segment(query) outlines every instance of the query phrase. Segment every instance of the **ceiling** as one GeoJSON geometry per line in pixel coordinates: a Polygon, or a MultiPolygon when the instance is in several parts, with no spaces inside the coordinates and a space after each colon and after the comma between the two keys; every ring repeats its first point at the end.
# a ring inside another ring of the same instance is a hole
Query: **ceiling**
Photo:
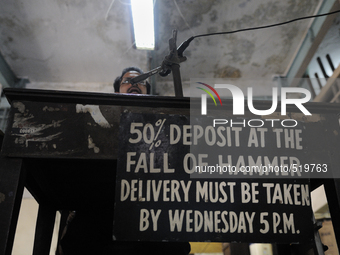
{"type": "MultiPolygon", "coordinates": [[[[315,14],[322,0],[263,0],[259,1],[249,0],[156,0],[154,5],[156,32],[156,50],[150,51],[136,50],[133,46],[129,0],[104,0],[100,1],[84,0],[1,0],[0,11],[0,52],[16,76],[29,79],[28,88],[52,88],[112,92],[112,82],[125,66],[138,66],[147,71],[159,66],[169,51],[168,41],[172,35],[172,30],[177,29],[177,45],[194,35],[216,32],[229,31],[278,23],[301,17],[315,14]]],[[[222,78],[263,79],[271,80],[274,75],[284,75],[309,27],[311,20],[303,20],[276,27],[232,34],[195,38],[183,54],[189,59],[181,64],[181,74],[184,87],[188,86],[191,78],[222,78]]],[[[162,78],[158,74],[153,79],[153,92],[160,95],[173,95],[172,75],[162,78]]]]}

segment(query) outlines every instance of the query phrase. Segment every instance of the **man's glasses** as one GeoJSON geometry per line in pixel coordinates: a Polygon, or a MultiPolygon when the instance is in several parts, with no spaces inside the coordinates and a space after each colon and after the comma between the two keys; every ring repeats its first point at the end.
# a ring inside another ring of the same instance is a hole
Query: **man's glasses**
{"type": "MultiPolygon", "coordinates": [[[[133,78],[126,78],[126,79],[122,81],[120,85],[132,84],[131,83],[131,79],[133,78]]],[[[144,81],[146,80],[142,81],[136,83],[143,86],[146,86],[146,81],[144,81]]]]}

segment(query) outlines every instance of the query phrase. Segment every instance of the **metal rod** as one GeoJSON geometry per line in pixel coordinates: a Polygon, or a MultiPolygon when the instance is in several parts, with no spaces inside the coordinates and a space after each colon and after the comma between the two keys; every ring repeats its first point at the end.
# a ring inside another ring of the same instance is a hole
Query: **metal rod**
{"type": "Polygon", "coordinates": [[[329,78],[329,77],[325,71],[324,67],[320,58],[321,57],[317,57],[317,61],[321,70],[323,74],[326,79],[329,78]]]}
{"type": "Polygon", "coordinates": [[[333,72],[334,72],[335,68],[331,59],[330,55],[328,54],[327,53],[326,58],[327,60],[333,72]]]}
{"type": "Polygon", "coordinates": [[[172,71],[174,86],[175,92],[175,96],[178,97],[183,97],[182,83],[181,80],[180,69],[180,65],[176,64],[173,64],[171,67],[172,71]]]}

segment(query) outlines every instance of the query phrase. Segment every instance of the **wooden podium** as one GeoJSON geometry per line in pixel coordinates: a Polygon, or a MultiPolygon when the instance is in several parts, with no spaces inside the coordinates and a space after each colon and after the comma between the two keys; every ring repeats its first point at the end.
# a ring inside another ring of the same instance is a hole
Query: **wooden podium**
{"type": "MultiPolygon", "coordinates": [[[[56,210],[106,210],[102,220],[112,221],[113,214],[116,179],[117,158],[119,153],[119,140],[120,114],[126,113],[184,115],[190,116],[190,98],[162,97],[141,95],[131,96],[127,95],[18,89],[5,89],[5,94],[11,104],[11,110],[8,124],[3,141],[0,162],[0,191],[4,196],[0,204],[0,254],[11,254],[17,221],[24,187],[28,189],[39,204],[33,254],[49,254],[56,210]]],[[[340,188],[338,179],[312,180],[311,183],[314,188],[324,183],[328,199],[337,240],[339,247],[340,229],[339,212],[340,188]]],[[[308,109],[316,113],[326,112],[335,116],[340,112],[340,105],[320,104],[310,104],[308,109]]],[[[107,229],[102,229],[108,233],[112,232],[112,224],[108,223],[107,229]]],[[[260,105],[269,105],[264,102],[260,105]]]]}

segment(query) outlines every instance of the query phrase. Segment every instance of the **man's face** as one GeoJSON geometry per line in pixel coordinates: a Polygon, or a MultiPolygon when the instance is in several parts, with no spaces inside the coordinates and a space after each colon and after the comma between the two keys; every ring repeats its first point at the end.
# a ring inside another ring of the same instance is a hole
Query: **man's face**
{"type": "Polygon", "coordinates": [[[141,94],[147,94],[147,89],[145,81],[141,82],[142,83],[134,84],[132,85],[129,80],[135,77],[140,75],[141,74],[135,71],[130,71],[126,73],[125,73],[122,79],[120,86],[119,93],[141,94]]]}

